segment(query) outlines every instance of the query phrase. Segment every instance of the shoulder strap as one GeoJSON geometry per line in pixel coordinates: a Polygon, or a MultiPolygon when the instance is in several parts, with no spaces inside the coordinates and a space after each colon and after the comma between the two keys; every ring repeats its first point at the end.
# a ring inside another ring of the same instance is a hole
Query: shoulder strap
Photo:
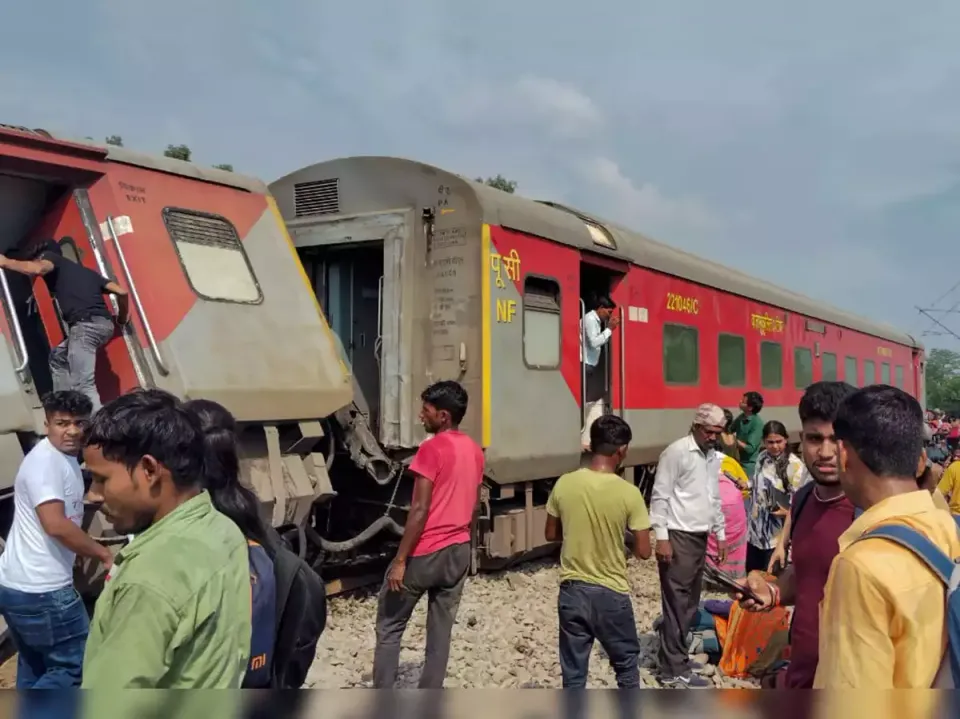
{"type": "Polygon", "coordinates": [[[791,527],[795,527],[801,511],[813,492],[815,486],[815,482],[811,480],[804,485],[795,493],[793,503],[791,507],[791,527]]]}
{"type": "Polygon", "coordinates": [[[949,587],[950,579],[955,567],[954,562],[933,543],[917,531],[902,525],[883,525],[870,530],[862,535],[857,541],[873,538],[881,538],[894,542],[911,551],[920,559],[940,578],[944,585],[949,587]]]}

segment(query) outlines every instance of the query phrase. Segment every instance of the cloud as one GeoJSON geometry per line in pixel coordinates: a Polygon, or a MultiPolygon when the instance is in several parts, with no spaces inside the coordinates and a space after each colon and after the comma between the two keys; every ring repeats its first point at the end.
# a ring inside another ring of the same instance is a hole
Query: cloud
{"type": "Polygon", "coordinates": [[[595,186],[597,191],[605,197],[612,219],[629,227],[636,228],[649,235],[676,243],[692,239],[701,241],[720,230],[725,223],[722,217],[707,208],[702,202],[690,197],[668,197],[655,185],[649,182],[638,184],[625,175],[617,163],[607,157],[595,157],[584,161],[581,167],[584,178],[595,186]]]}

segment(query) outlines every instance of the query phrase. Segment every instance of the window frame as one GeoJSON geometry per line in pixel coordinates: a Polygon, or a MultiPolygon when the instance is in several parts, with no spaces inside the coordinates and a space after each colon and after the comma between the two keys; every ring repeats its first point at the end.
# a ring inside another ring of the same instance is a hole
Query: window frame
{"type": "Polygon", "coordinates": [[[891,364],[888,362],[882,362],[880,365],[880,383],[888,385],[891,385],[892,379],[891,368],[891,364]],[[884,380],[884,373],[886,376],[886,380],[884,380]]]}
{"type": "Polygon", "coordinates": [[[859,378],[860,376],[860,361],[856,356],[844,355],[844,381],[855,387],[861,387],[859,378]],[[849,364],[852,360],[855,372],[853,378],[848,377],[849,364]]]}
{"type": "Polygon", "coordinates": [[[747,344],[745,336],[727,332],[719,332],[717,340],[717,371],[718,385],[723,388],[745,388],[747,384],[747,344]],[[743,381],[739,384],[725,384],[722,379],[721,374],[721,349],[720,345],[721,341],[724,337],[736,339],[741,341],[743,370],[743,381]]]}
{"type": "Polygon", "coordinates": [[[872,360],[867,360],[865,359],[863,363],[864,365],[864,379],[863,386],[866,387],[873,385],[877,383],[876,370],[876,362],[872,360]],[[868,382],[867,379],[867,368],[868,364],[872,370],[872,381],[868,382]]]}
{"type": "Polygon", "coordinates": [[[206,301],[248,306],[261,305],[264,301],[264,294],[258,278],[235,225],[223,215],[174,206],[165,206],[161,211],[163,222],[169,239],[173,247],[187,283],[196,296],[206,301]],[[258,293],[258,298],[254,300],[235,300],[208,296],[198,291],[192,280],[181,255],[177,240],[171,231],[169,217],[174,213],[190,215],[211,220],[218,220],[226,223],[232,231],[237,240],[237,245],[246,265],[258,293]]]}
{"type": "Polygon", "coordinates": [[[807,346],[797,345],[793,349],[793,357],[794,361],[793,374],[793,380],[794,388],[798,390],[804,390],[814,383],[814,357],[813,350],[807,346]],[[810,383],[801,386],[798,381],[798,353],[806,352],[809,358],[810,378],[810,383]]]}
{"type": "Polygon", "coordinates": [[[666,386],[675,387],[696,387],[700,386],[702,377],[701,376],[700,365],[701,357],[699,351],[699,328],[695,326],[676,322],[664,322],[662,326],[661,335],[662,351],[661,368],[663,381],[666,386]],[[666,332],[668,327],[676,327],[693,331],[696,341],[696,378],[694,382],[683,382],[669,381],[667,378],[666,332]]]}
{"type": "Polygon", "coordinates": [[[521,352],[524,365],[526,369],[534,371],[557,371],[562,365],[563,314],[562,309],[563,294],[561,285],[558,279],[554,277],[535,273],[526,273],[523,279],[521,299],[521,352]],[[545,314],[554,314],[558,317],[557,362],[554,366],[538,365],[532,365],[528,363],[526,355],[526,312],[527,282],[530,279],[544,281],[552,283],[556,286],[557,293],[556,295],[557,309],[555,313],[538,308],[534,310],[545,314]]]}
{"type": "Polygon", "coordinates": [[[894,365],[894,386],[898,388],[903,389],[905,382],[905,376],[904,369],[903,365],[896,364],[898,365],[894,365]]]}
{"type": "Polygon", "coordinates": [[[759,344],[760,374],[760,388],[766,390],[782,390],[784,387],[784,362],[783,343],[770,340],[762,340],[759,344]],[[764,345],[769,345],[777,347],[780,353],[780,380],[778,386],[768,386],[764,384],[763,379],[763,349],[764,345]]]}
{"type": "Polygon", "coordinates": [[[64,258],[75,263],[82,266],[83,254],[79,247],[73,239],[69,237],[65,237],[58,241],[58,243],[61,248],[64,258]],[[76,259],[67,256],[67,253],[63,251],[65,247],[71,248],[73,254],[76,259]]]}
{"type": "Polygon", "coordinates": [[[837,381],[839,378],[839,358],[837,353],[823,351],[821,359],[821,381],[837,381]],[[833,358],[833,375],[832,379],[828,379],[825,375],[824,370],[824,359],[829,356],[833,358]]]}

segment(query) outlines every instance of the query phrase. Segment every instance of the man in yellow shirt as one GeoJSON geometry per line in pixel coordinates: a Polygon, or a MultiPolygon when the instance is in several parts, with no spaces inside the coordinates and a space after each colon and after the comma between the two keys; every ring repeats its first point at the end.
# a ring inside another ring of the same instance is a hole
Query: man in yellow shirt
{"type": "Polygon", "coordinates": [[[589,467],[561,476],[553,488],[547,504],[546,540],[562,542],[560,588],[558,604],[560,634],[559,649],[563,688],[585,688],[591,651],[595,640],[599,641],[609,658],[620,688],[638,688],[640,647],[628,583],[624,540],[628,529],[633,535],[635,557],[645,560],[651,556],[650,523],[646,506],[639,489],[616,474],[624,460],[632,435],[629,425],[619,417],[604,414],[590,427],[591,457],[589,467]]]}
{"type": "Polygon", "coordinates": [[[917,401],[899,389],[879,384],[858,390],[842,403],[833,427],[840,444],[840,482],[847,497],[864,512],[839,539],[840,553],[832,564],[821,609],[819,662],[813,688],[858,688],[876,690],[896,688],[927,688],[932,685],[946,648],[945,589],[939,577],[911,551],[882,537],[859,540],[864,533],[879,526],[901,525],[919,532],[951,558],[960,557],[960,538],[954,518],[936,504],[929,491],[918,489],[916,477],[924,470],[923,435],[923,412],[917,401]]]}
{"type": "Polygon", "coordinates": [[[955,449],[952,453],[951,462],[944,472],[938,484],[937,489],[947,500],[949,504],[950,510],[953,514],[960,514],[960,449],[955,449]]]}

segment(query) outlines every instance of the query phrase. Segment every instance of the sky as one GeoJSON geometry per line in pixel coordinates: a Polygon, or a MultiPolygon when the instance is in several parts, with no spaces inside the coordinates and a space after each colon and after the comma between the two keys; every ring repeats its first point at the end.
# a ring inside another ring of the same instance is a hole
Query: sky
{"type": "MultiPolygon", "coordinates": [[[[271,4],[246,0],[89,0],[84,4],[35,0],[6,7],[0,30],[0,121],[77,137],[119,134],[127,147],[158,154],[169,144],[188,144],[200,164],[226,163],[269,182],[293,170],[335,157],[384,154],[420,160],[470,177],[501,174],[517,182],[520,195],[562,202],[855,313],[895,325],[931,345],[960,350],[960,341],[948,334],[926,334],[935,325],[915,308],[960,309],[960,54],[956,50],[960,3],[928,0],[916,7],[893,0],[809,1],[801,4],[750,0],[592,0],[488,0],[484,2],[275,0],[271,4]]],[[[943,323],[960,335],[960,313],[937,313],[943,323]]]]}

